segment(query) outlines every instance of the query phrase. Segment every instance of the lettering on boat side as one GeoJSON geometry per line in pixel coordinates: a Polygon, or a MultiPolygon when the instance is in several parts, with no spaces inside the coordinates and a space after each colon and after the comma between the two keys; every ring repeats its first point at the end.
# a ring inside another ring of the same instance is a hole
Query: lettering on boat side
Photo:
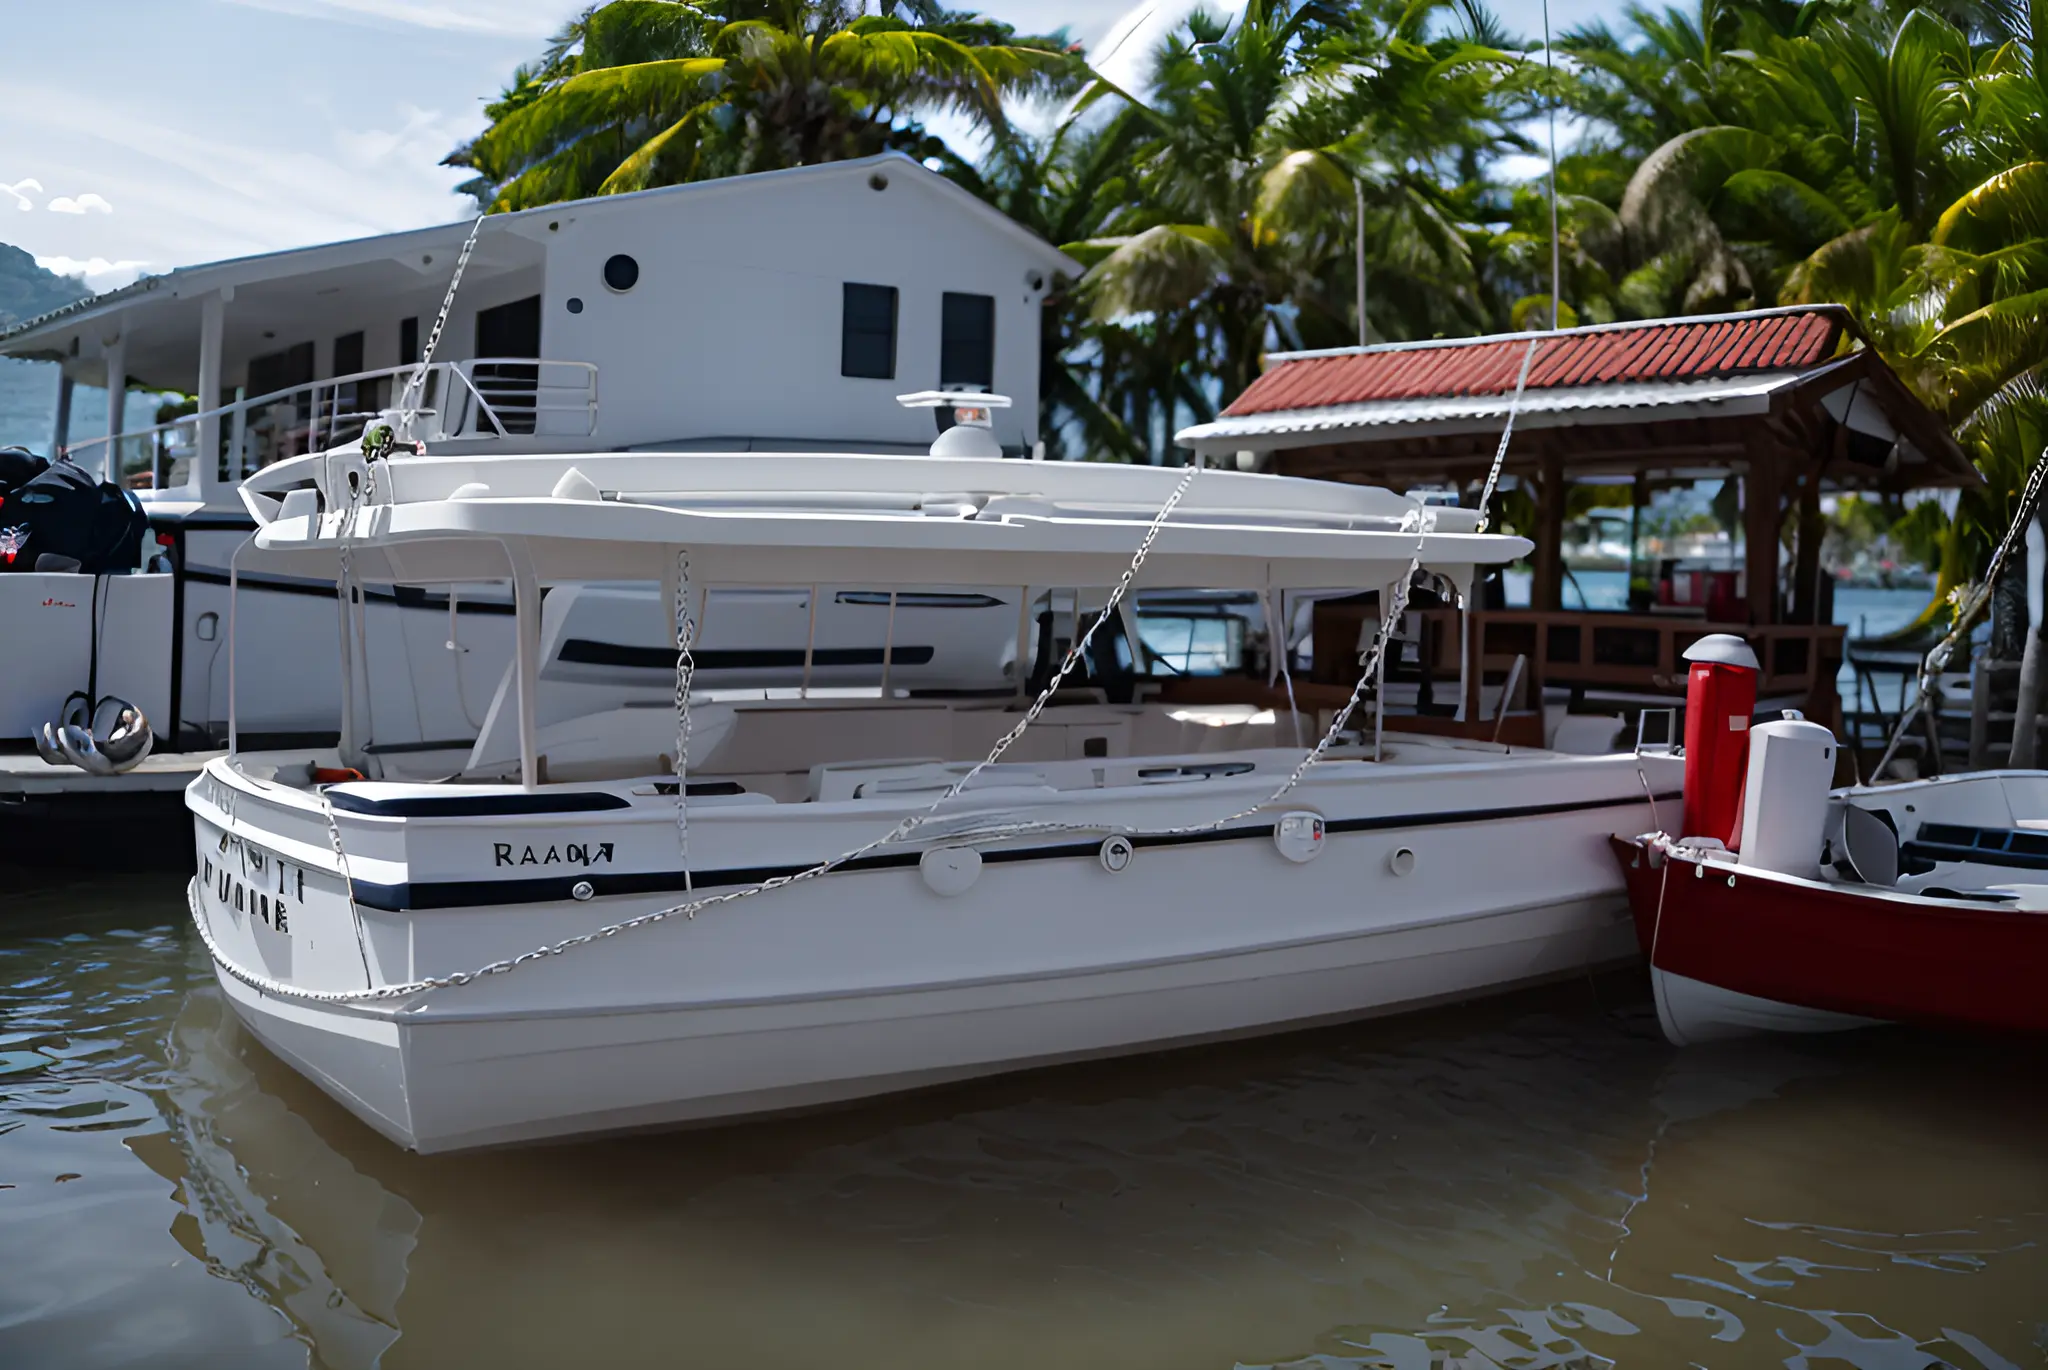
{"type": "MultiPolygon", "coordinates": [[[[264,879],[243,880],[223,866],[217,868],[210,858],[202,859],[201,878],[204,886],[213,896],[223,910],[259,919],[277,933],[290,935],[290,908],[283,895],[293,890],[294,884],[284,862],[275,862],[276,895],[264,887],[264,879]]],[[[296,886],[298,897],[303,899],[303,871],[297,873],[296,886]]]]}
{"type": "Polygon", "coordinates": [[[604,842],[596,844],[566,843],[541,846],[529,844],[493,843],[494,865],[499,867],[534,865],[573,865],[585,868],[598,864],[610,864],[613,856],[613,842],[604,842]]]}

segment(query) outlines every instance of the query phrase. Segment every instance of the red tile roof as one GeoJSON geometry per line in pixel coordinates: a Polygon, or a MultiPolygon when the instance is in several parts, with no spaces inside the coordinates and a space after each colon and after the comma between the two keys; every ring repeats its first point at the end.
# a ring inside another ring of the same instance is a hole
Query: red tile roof
{"type": "Polygon", "coordinates": [[[1586,385],[1697,380],[1749,372],[1797,370],[1834,356],[1843,318],[1837,310],[1805,309],[1696,320],[1661,320],[1477,340],[1394,346],[1278,359],[1223,413],[1238,416],[1377,401],[1512,393],[1531,341],[1538,343],[1525,387],[1530,391],[1586,385]]]}

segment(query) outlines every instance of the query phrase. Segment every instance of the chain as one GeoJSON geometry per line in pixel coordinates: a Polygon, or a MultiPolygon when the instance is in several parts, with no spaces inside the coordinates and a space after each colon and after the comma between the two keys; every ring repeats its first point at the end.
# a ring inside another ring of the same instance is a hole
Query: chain
{"type": "Polygon", "coordinates": [[[421,357],[413,374],[408,380],[397,407],[402,436],[409,440],[413,438],[413,426],[418,413],[414,406],[423,395],[427,377],[457,294],[458,288],[479,236],[487,211],[479,211],[459,252],[443,302],[432,326],[421,357]]]}
{"type": "Polygon", "coordinates": [[[1924,657],[1917,675],[1916,694],[1912,704],[1901,715],[1894,732],[1870,777],[1873,783],[1880,780],[1911,727],[1933,692],[1935,680],[1946,668],[1958,641],[1968,631],[1995,591],[1997,580],[2014,547],[2019,543],[2048,483],[2048,448],[2034,460],[2023,487],[2016,516],[1996,548],[1981,583],[1959,604],[1950,630],[1924,657]]]}
{"type": "Polygon", "coordinates": [[[1511,402],[1507,420],[1497,447],[1496,454],[1479,499],[1479,519],[1475,531],[1484,533],[1490,524],[1490,505],[1504,467],[1504,463],[1519,408],[1533,360],[1541,344],[1539,338],[1532,338],[1523,358],[1511,402]]]}
{"type": "Polygon", "coordinates": [[[676,821],[686,892],[694,892],[687,817],[688,760],[691,735],[691,717],[689,702],[695,670],[695,663],[692,649],[697,628],[696,618],[688,612],[691,584],[688,548],[680,548],[677,553],[678,579],[673,610],[677,653],[675,695],[678,731],[675,770],[677,786],[676,821]]]}
{"type": "MultiPolygon", "coordinates": [[[[1151,523],[1134,556],[1111,593],[1104,612],[1074,644],[1054,676],[1016,725],[1001,737],[984,760],[971,769],[925,810],[907,816],[883,835],[849,851],[796,872],[656,910],[468,971],[364,990],[312,990],[252,972],[232,961],[214,939],[198,900],[196,884],[188,885],[188,902],[203,943],[222,970],[262,993],[314,1003],[356,1003],[401,998],[432,990],[457,987],[563,953],[580,946],[678,916],[692,921],[702,911],[818,878],[879,849],[905,839],[999,759],[1041,713],[1083,656],[1093,637],[1128,592],[1170,515],[1182,500],[1200,468],[1191,464],[1151,523]]],[[[679,771],[679,806],[685,796],[679,771]]],[[[685,659],[684,644],[679,645],[679,666],[685,659]]],[[[351,888],[348,893],[352,914],[355,908],[351,888]]],[[[681,706],[687,715],[688,699],[684,695],[681,706]]]]}

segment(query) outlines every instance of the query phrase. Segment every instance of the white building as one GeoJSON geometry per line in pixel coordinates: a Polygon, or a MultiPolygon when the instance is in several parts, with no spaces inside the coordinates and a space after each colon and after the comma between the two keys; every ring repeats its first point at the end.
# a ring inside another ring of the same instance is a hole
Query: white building
{"type": "MultiPolygon", "coordinates": [[[[434,359],[531,358],[578,365],[543,379],[563,410],[595,400],[594,425],[537,424],[548,448],[573,435],[598,447],[803,448],[812,445],[922,451],[934,435],[931,414],[898,407],[897,393],[943,387],[991,389],[1020,401],[998,418],[998,439],[1017,452],[1035,443],[1041,302],[1056,275],[1079,267],[1010,219],[904,155],[892,155],[566,203],[487,219],[434,359]]],[[[120,429],[119,414],[69,414],[71,383],[138,385],[200,395],[203,409],[418,361],[469,225],[451,225],[182,268],[33,320],[0,337],[0,355],[58,361],[65,370],[58,439],[91,465],[106,451],[89,440],[120,429]]],[[[278,424],[252,413],[247,465],[305,448],[278,424]]],[[[391,400],[388,377],[362,381],[359,394],[299,399],[299,420],[323,406],[352,410],[391,400]]],[[[533,372],[501,367],[476,379],[485,391],[532,387],[533,372]]],[[[209,424],[199,443],[228,441],[235,416],[209,424]]],[[[142,447],[123,443],[132,470],[142,447]]]]}

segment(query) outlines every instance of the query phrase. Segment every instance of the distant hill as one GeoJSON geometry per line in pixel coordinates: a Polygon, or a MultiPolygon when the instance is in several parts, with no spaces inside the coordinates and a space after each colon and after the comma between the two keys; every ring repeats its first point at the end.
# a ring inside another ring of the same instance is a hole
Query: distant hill
{"type": "Polygon", "coordinates": [[[93,293],[82,280],[58,275],[39,267],[30,254],[18,248],[0,244],[0,330],[86,297],[93,293]]]}

